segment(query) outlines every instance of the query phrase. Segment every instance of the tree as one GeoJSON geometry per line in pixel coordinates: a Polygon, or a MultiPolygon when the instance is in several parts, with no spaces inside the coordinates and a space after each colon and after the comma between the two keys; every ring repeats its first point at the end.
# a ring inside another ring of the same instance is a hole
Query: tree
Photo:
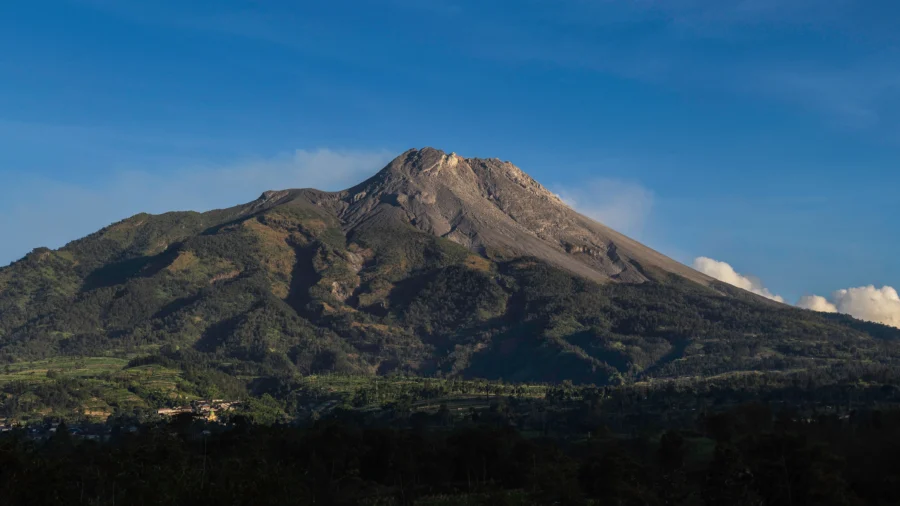
{"type": "Polygon", "coordinates": [[[744,462],[739,451],[733,446],[727,443],[719,443],[716,447],[714,457],[710,463],[702,493],[704,502],[707,506],[762,506],[764,502],[753,487],[754,478],[749,468],[744,462]]]}
{"type": "Polygon", "coordinates": [[[254,424],[267,425],[272,425],[282,421],[287,417],[280,403],[269,394],[265,394],[259,398],[251,398],[242,404],[240,413],[244,415],[254,424]]]}

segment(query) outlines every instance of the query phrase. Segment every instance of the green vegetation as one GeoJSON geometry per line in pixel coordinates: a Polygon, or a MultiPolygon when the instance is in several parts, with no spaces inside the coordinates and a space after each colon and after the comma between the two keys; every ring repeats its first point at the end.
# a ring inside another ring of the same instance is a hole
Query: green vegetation
{"type": "Polygon", "coordinates": [[[870,376],[897,377],[900,349],[898,329],[776,305],[726,286],[708,288],[662,273],[646,284],[594,284],[533,259],[479,256],[452,242],[418,231],[383,212],[345,233],[334,211],[313,201],[314,194],[299,194],[278,206],[255,204],[216,212],[134,216],[56,251],[39,249],[0,272],[0,385],[7,393],[0,401],[6,417],[77,411],[99,414],[174,405],[191,399],[240,398],[268,393],[282,403],[314,375],[429,377],[447,380],[486,379],[520,384],[572,382],[576,384],[625,385],[667,378],[696,378],[752,372],[773,376],[804,371],[839,381],[870,376]]]}

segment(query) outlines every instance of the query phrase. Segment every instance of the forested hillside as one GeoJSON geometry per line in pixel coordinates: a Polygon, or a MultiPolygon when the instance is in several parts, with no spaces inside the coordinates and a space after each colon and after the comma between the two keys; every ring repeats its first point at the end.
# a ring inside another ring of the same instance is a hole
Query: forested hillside
{"type": "MultiPolygon", "coordinates": [[[[581,267],[555,263],[552,251],[540,258],[486,243],[474,232],[468,245],[450,232],[444,238],[412,221],[403,207],[383,195],[365,209],[354,208],[373,194],[359,189],[334,195],[310,190],[268,193],[251,204],[214,212],[134,216],[56,251],[40,248],[0,272],[0,361],[7,366],[1,381],[26,380],[15,371],[54,370],[54,361],[91,357],[121,360],[120,365],[89,377],[107,387],[132,367],[157,368],[173,378],[154,389],[131,393],[142,399],[247,392],[260,378],[332,373],[502,379],[508,381],[619,384],[660,377],[714,376],[742,371],[853,370],[893,370],[900,358],[900,330],[788,307],[715,282],[698,283],[666,270],[668,264],[643,251],[610,248],[600,266],[613,273],[630,253],[629,268],[604,283],[575,273],[595,259],[579,260],[581,267]]],[[[113,411],[118,401],[100,391],[91,394],[101,410],[113,411]]]]}

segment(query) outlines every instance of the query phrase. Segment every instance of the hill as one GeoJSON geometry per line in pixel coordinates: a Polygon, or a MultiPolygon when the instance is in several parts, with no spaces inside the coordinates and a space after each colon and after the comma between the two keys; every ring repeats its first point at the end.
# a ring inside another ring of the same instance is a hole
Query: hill
{"type": "Polygon", "coordinates": [[[134,216],[53,251],[41,247],[0,272],[0,364],[6,364],[6,385],[22,380],[15,371],[54,369],[37,365],[83,357],[104,357],[129,362],[96,378],[90,398],[112,410],[130,393],[143,402],[193,396],[235,395],[264,389],[271,379],[328,372],[361,375],[402,374],[530,382],[625,383],[656,378],[705,377],[749,371],[822,370],[823,374],[860,376],[893,370],[900,354],[900,330],[781,305],[717,282],[579,214],[512,164],[494,159],[469,159],[427,148],[407,151],[370,179],[346,191],[329,193],[310,189],[267,192],[254,202],[223,210],[134,216]],[[167,382],[151,391],[119,377],[133,368],[164,370],[167,382]]]}

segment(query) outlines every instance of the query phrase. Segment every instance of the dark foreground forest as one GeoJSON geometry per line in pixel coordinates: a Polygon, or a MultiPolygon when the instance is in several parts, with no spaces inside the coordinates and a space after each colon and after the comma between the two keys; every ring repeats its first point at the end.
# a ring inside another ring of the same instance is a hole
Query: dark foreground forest
{"type": "MultiPolygon", "coordinates": [[[[49,438],[34,438],[22,429],[0,436],[0,504],[95,505],[261,505],[366,504],[377,505],[532,504],[792,506],[813,505],[891,505],[900,503],[900,411],[872,409],[805,414],[760,403],[746,403],[720,412],[705,412],[679,418],[679,428],[659,428],[657,420],[620,433],[583,415],[590,412],[590,401],[584,400],[538,429],[511,421],[512,408],[500,400],[483,410],[454,415],[444,406],[434,412],[402,416],[340,411],[329,418],[302,424],[260,425],[244,414],[214,424],[188,414],[137,426],[126,420],[110,421],[110,435],[98,442],[76,437],[62,423],[49,438]]],[[[556,406],[569,402],[562,389],[547,394],[556,406]]],[[[644,408],[639,405],[625,408],[638,415],[644,408]]]]}

